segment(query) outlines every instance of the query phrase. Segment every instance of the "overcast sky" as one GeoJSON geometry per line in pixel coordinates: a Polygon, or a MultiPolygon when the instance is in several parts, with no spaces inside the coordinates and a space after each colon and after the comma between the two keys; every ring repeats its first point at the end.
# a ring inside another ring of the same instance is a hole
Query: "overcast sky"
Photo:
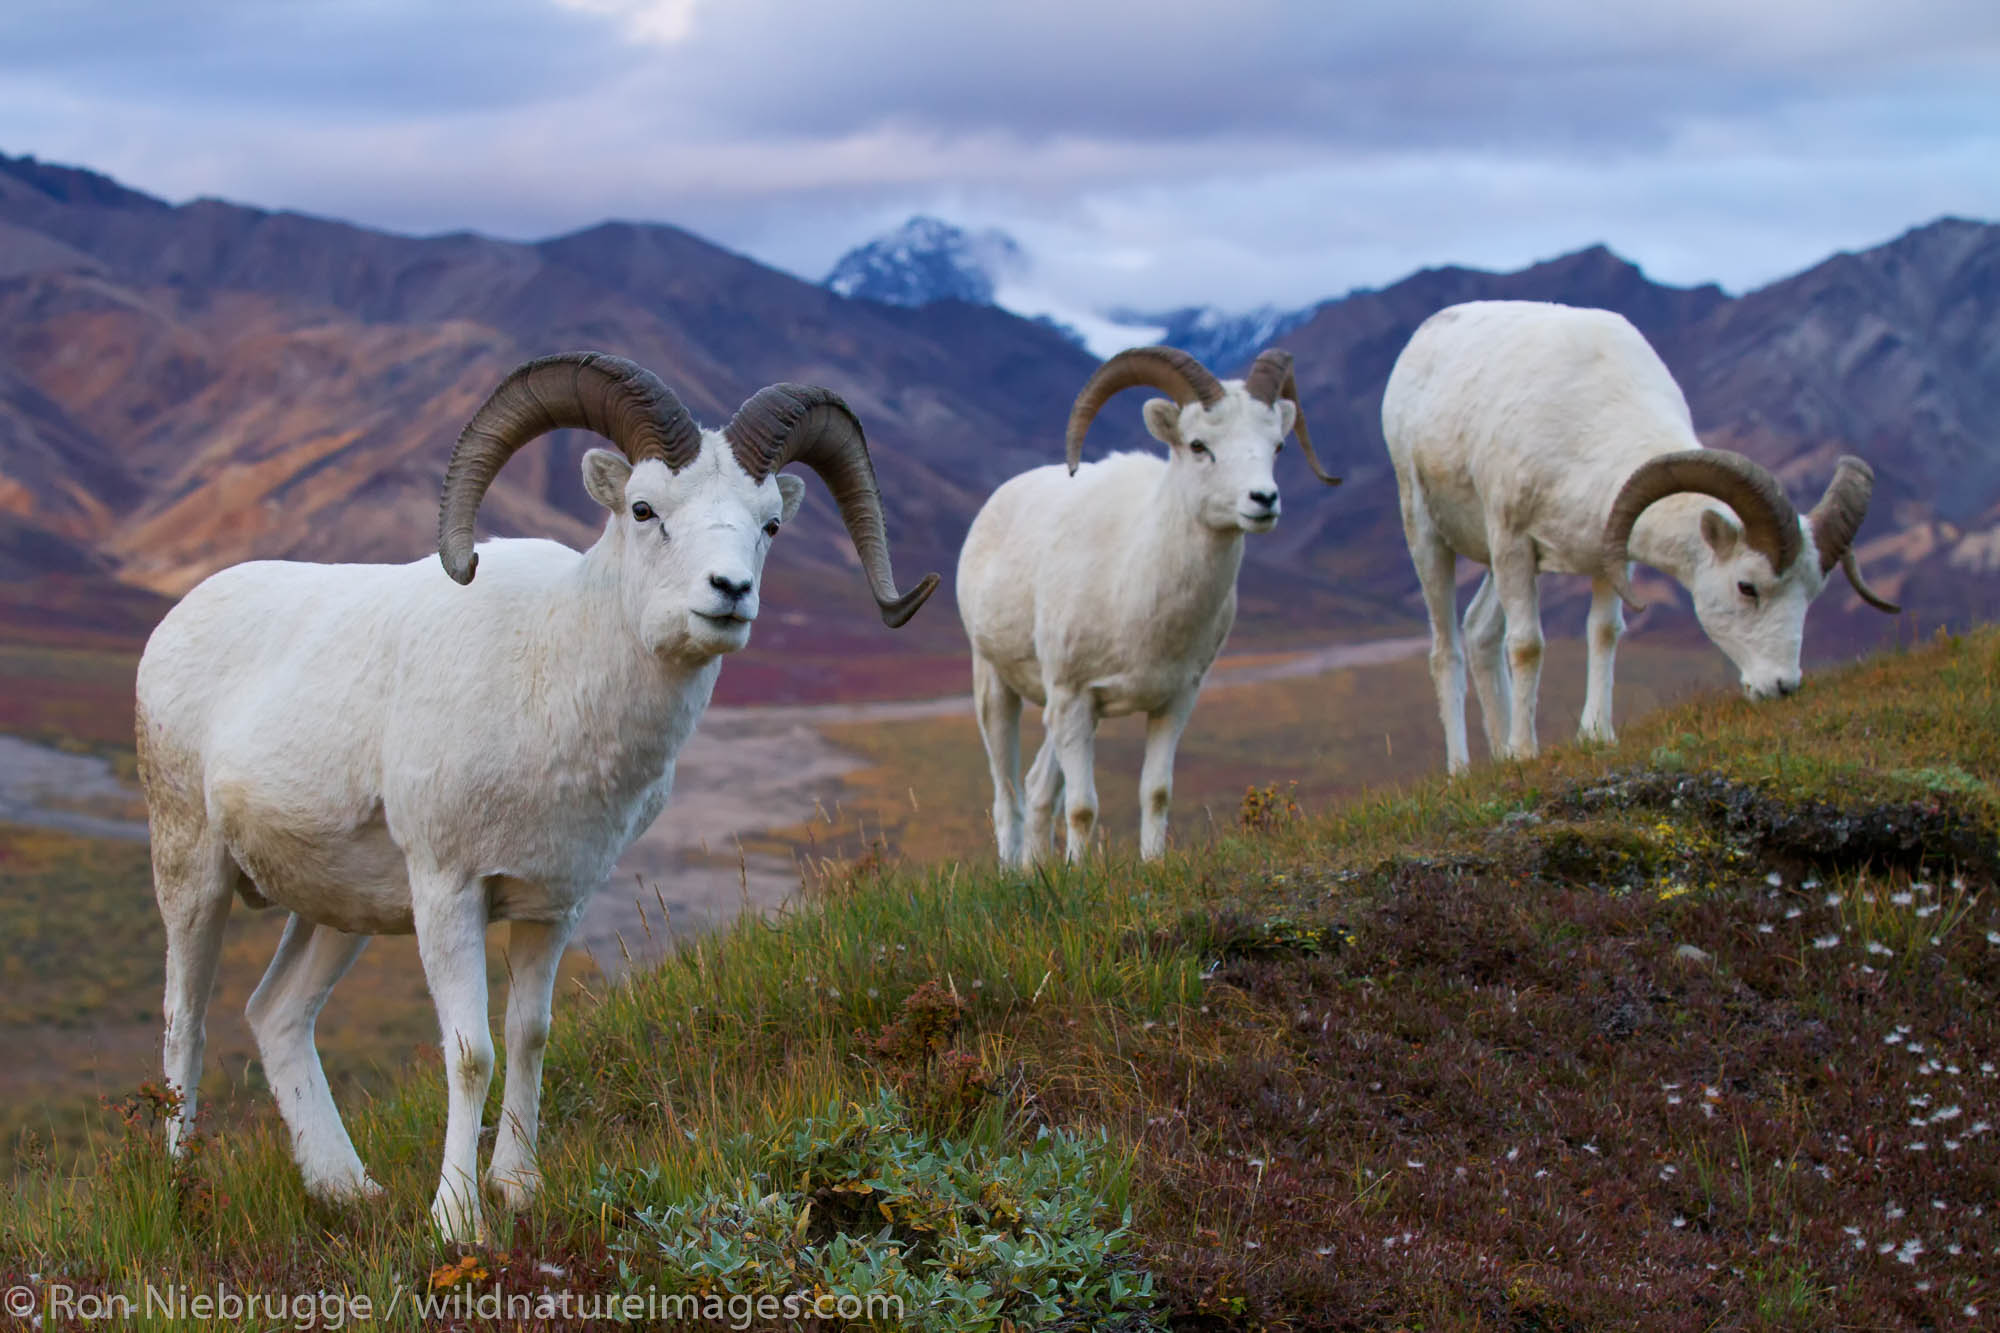
{"type": "Polygon", "coordinates": [[[1945,213],[2000,219],[2000,0],[1380,0],[963,0],[9,0],[0,10],[0,151],[90,166],[176,202],[204,194],[412,232],[471,229],[514,239],[547,236],[611,217],[672,222],[817,281],[842,251],[918,211],[1012,232],[1036,260],[1036,282],[1080,305],[1300,304],[1444,262],[1508,268],[1603,240],[1662,280],[1748,288],[1945,213]]]}

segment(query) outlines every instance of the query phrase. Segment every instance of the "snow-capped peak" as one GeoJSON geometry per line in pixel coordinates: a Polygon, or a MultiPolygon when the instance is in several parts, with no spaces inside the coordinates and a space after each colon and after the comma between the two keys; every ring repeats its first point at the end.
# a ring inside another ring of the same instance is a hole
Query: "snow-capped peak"
{"type": "Polygon", "coordinates": [[[1025,264],[1019,245],[1003,232],[991,229],[973,233],[930,216],[913,216],[897,230],[849,251],[836,264],[823,284],[840,295],[905,306],[921,306],[937,300],[954,299],[977,304],[993,304],[996,282],[1019,271],[1025,264]]]}

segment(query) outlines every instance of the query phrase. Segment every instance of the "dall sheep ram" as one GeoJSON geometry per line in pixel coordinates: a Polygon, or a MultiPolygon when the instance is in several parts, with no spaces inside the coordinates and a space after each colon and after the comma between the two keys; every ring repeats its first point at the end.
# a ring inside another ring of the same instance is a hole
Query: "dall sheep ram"
{"type": "Polygon", "coordinates": [[[180,1151],[196,1108],[208,1003],[232,896],[291,913],[275,956],[246,1010],[308,1189],[335,1199],[377,1194],[338,1115],[313,1042],[317,1013],[372,934],[414,933],[439,1018],[449,1091],[443,1165],[430,1215],[447,1238],[469,1242],[487,1235],[476,1181],[482,1108],[493,1068],[485,958],[487,923],[509,921],[505,1096],[488,1182],[507,1206],[520,1206],[540,1184],[536,1150],[541,1068],[557,962],[587,901],[667,801],[678,752],[708,704],[723,657],[748,643],[770,540],[799,507],[804,483],[777,470],[796,461],[815,469],[834,494],[885,622],[900,626],[936,587],[936,575],[897,595],[874,474],[859,422],[827,389],[777,383],[752,396],[721,431],[703,430],[657,377],[622,358],[579,352],[527,362],[503,381],[458,437],[443,486],[438,567],[251,562],[222,570],[188,593],[152,634],[137,672],[138,750],[149,810],[156,894],[167,932],[164,1069],[183,1102],[167,1133],[180,1151]],[[518,448],[553,429],[585,427],[620,447],[584,455],[583,485],[609,515],[601,538],[585,553],[542,539],[473,543],[474,519],[489,484],[518,448]]]}
{"type": "Polygon", "coordinates": [[[1149,860],[1164,853],[1174,753],[1207,671],[1233,624],[1244,535],[1274,528],[1281,510],[1273,464],[1287,434],[1295,431],[1308,463],[1323,482],[1336,485],[1313,451],[1299,404],[1290,354],[1273,348],[1262,353],[1244,380],[1220,381],[1190,355],[1164,346],[1119,352],[1094,373],[1075,401],[1067,429],[1067,470],[1051,465],[1016,476],[998,488],[975,517],[961,552],[956,584],[960,613],[973,651],[975,706],[994,785],[993,823],[1002,863],[1031,864],[1049,851],[1054,803],[1066,791],[1067,856],[1075,862],[1088,846],[1098,813],[1092,763],[1098,720],[1141,711],[1149,717],[1141,784],[1141,855],[1149,860]],[[1169,448],[1169,458],[1127,452],[1078,468],[1083,438],[1096,413],[1115,393],[1133,386],[1151,386],[1172,396],[1144,404],[1147,431],[1169,448]],[[1027,776],[1024,836],[1019,734],[1023,698],[1042,706],[1047,736],[1027,776]]]}
{"type": "Polygon", "coordinates": [[[1701,447],[1680,387],[1642,335],[1618,313],[1534,302],[1463,303],[1436,313],[1417,330],[1391,370],[1382,405],[1383,431],[1399,484],[1404,532],[1422,586],[1432,633],[1430,662],[1452,772],[1467,767],[1465,660],[1455,602],[1455,563],[1460,554],[1490,567],[1462,622],[1491,751],[1520,758],[1536,753],[1536,698],[1542,651],[1536,576],[1551,571],[1588,575],[1594,582],[1587,621],[1588,667],[1580,737],[1612,740],[1613,661],[1630,592],[1627,563],[1634,558],[1669,574],[1689,590],[1703,631],[1738,667],[1744,689],[1756,699],[1796,690],[1805,612],[1838,564],[1864,601],[1888,613],[1898,610],[1867,587],[1851,550],[1872,496],[1873,472],[1862,459],[1842,456],[1820,502],[1801,518],[1770,471],[1738,453],[1701,447]]]}

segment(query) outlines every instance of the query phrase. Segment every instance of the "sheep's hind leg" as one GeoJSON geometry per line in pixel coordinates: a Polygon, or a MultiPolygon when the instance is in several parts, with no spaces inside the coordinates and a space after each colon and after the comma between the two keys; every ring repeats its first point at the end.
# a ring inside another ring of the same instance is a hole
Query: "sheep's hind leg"
{"type": "Polygon", "coordinates": [[[1463,624],[1472,676],[1482,711],[1482,721],[1490,752],[1495,758],[1506,755],[1511,721],[1511,679],[1505,656],[1506,619],[1499,602],[1494,578],[1490,570],[1479,586],[1465,614],[1463,624]]]}
{"type": "Polygon", "coordinates": [[[1429,663],[1446,743],[1448,771],[1458,773],[1470,766],[1465,717],[1466,669],[1456,605],[1456,556],[1452,549],[1413,516],[1409,502],[1404,505],[1406,535],[1424,596],[1432,639],[1429,663]]]}
{"type": "Polygon", "coordinates": [[[1025,793],[1027,808],[1021,865],[1028,866],[1041,862],[1052,850],[1054,813],[1063,793],[1063,774],[1057,759],[1052,737],[1046,735],[1027,774],[1025,793]]]}
{"type": "Polygon", "coordinates": [[[1172,789],[1172,772],[1178,742],[1191,714],[1198,695],[1196,690],[1191,689],[1148,717],[1146,746],[1140,782],[1141,810],[1141,857],[1148,861],[1164,855],[1172,789]]]}
{"type": "Polygon", "coordinates": [[[993,823],[999,861],[1004,867],[1022,864],[1025,858],[1022,844],[1023,796],[1020,774],[1020,735],[1021,697],[1003,682],[995,668],[983,657],[973,657],[975,708],[994,788],[993,823]]]}
{"type": "Polygon", "coordinates": [[[1587,619],[1587,683],[1578,739],[1588,742],[1609,743],[1615,740],[1612,703],[1615,652],[1624,628],[1623,602],[1607,580],[1593,579],[1592,599],[1587,619]]]}
{"type": "Polygon", "coordinates": [[[417,939],[425,975],[438,1014],[448,1096],[448,1106],[442,1169],[430,1216],[447,1241],[484,1244],[488,1234],[478,1192],[478,1148],[483,1106],[493,1071],[494,1053],[489,1026],[485,955],[486,899],[480,880],[433,870],[420,871],[413,865],[410,878],[417,939]]]}
{"type": "Polygon", "coordinates": [[[496,1145],[487,1179],[490,1188],[506,1207],[518,1210],[531,1201],[541,1184],[537,1155],[542,1066],[549,1030],[553,988],[562,953],[577,921],[575,915],[558,923],[511,921],[506,955],[509,979],[505,1035],[506,1067],[503,1102],[496,1145]]]}
{"type": "Polygon", "coordinates": [[[166,933],[163,1054],[163,1077],[168,1087],[179,1094],[181,1104],[165,1126],[168,1151],[179,1156],[195,1122],[205,1047],[205,1017],[219,965],[223,935],[239,871],[214,827],[192,820],[182,823],[161,815],[157,807],[150,827],[156,897],[166,933]]]}
{"type": "Polygon", "coordinates": [[[334,1201],[377,1196],[382,1190],[368,1175],[353,1146],[332,1097],[315,1044],[315,1022],[330,993],[365,948],[369,939],[312,923],[295,914],[290,917],[271,963],[245,1010],[257,1042],[266,1078],[291,1137],[294,1155],[309,1193],[334,1201]]]}
{"type": "Polygon", "coordinates": [[[1080,862],[1087,853],[1096,827],[1098,804],[1094,781],[1094,733],[1097,721],[1094,700],[1090,694],[1050,690],[1044,716],[1048,727],[1048,744],[1053,746],[1055,762],[1060,765],[1064,790],[1066,857],[1072,863],[1080,862]]]}

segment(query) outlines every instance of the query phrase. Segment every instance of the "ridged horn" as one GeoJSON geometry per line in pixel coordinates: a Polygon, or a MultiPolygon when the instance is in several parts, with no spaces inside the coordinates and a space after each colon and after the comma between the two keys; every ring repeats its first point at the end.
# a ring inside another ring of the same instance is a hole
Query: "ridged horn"
{"type": "Polygon", "coordinates": [[[1184,406],[1194,400],[1209,408],[1222,400],[1225,392],[1221,383],[1200,361],[1182,350],[1164,346],[1145,346],[1120,351],[1099,366],[1076,397],[1068,422],[1066,444],[1068,469],[1073,475],[1080,464],[1083,439],[1096,413],[1112,396],[1128,387],[1143,386],[1159,389],[1184,406]]]}
{"type": "Polygon", "coordinates": [[[820,387],[779,382],[760,390],[744,403],[723,430],[739,463],[752,478],[759,480],[793,462],[803,462],[818,474],[834,498],[867,577],[884,623],[893,628],[903,625],[934,591],[940,580],[937,573],[926,574],[908,593],[897,593],[878,487],[860,422],[839,395],[820,387]]]}
{"type": "Polygon", "coordinates": [[[1294,430],[1308,464],[1319,479],[1329,485],[1339,485],[1343,479],[1326,472],[1318,459],[1308,432],[1303,407],[1298,396],[1292,355],[1282,349],[1270,348],[1260,353],[1245,378],[1246,392],[1267,406],[1274,406],[1279,397],[1289,400],[1295,407],[1294,430]]]}
{"type": "Polygon", "coordinates": [[[586,428],[612,442],[634,464],[656,457],[676,471],[698,455],[701,431],[676,395],[652,373],[624,358],[597,352],[572,352],[536,358],[518,367],[496,388],[459,434],[446,471],[440,504],[439,554],[446,571],[458,584],[469,584],[475,575],[474,528],[478,508],[493,480],[517,450],[542,435],[561,428],[586,428]]]}
{"type": "Polygon", "coordinates": [[[1695,449],[1664,454],[1648,460],[1629,477],[1615,499],[1604,529],[1602,543],[1604,574],[1628,605],[1640,609],[1626,576],[1630,532],[1642,512],[1656,501],[1677,493],[1699,493],[1721,500],[1732,508],[1743,525],[1745,542],[1767,557],[1774,571],[1782,574],[1797,559],[1804,545],[1796,511],[1771,472],[1741,454],[1722,449],[1695,449]]]}
{"type": "Polygon", "coordinates": [[[1876,594],[1860,573],[1852,550],[1854,538],[1865,518],[1872,496],[1874,476],[1871,466],[1857,456],[1842,456],[1822,497],[1806,518],[1817,547],[1822,574],[1829,573],[1837,563],[1861,598],[1876,609],[1892,614],[1899,613],[1900,607],[1876,594]]]}

